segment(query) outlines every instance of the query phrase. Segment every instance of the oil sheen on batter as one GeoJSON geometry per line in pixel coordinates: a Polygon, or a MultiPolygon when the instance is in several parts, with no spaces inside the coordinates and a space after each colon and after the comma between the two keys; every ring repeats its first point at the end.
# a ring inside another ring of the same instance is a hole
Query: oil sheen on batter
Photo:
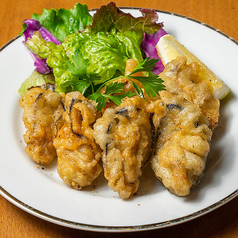
{"type": "Polygon", "coordinates": [[[43,89],[39,87],[36,87],[31,89],[19,100],[19,104],[24,110],[22,119],[26,128],[26,132],[24,135],[24,140],[27,145],[25,148],[25,150],[29,157],[37,163],[44,164],[49,164],[56,156],[56,151],[53,145],[53,139],[56,137],[59,130],[63,124],[62,114],[64,110],[64,107],[62,103],[62,99],[61,95],[50,90],[43,89]]]}
{"type": "Polygon", "coordinates": [[[128,198],[136,192],[139,185],[139,181],[138,177],[142,174],[141,168],[146,162],[151,155],[152,149],[152,130],[150,120],[150,115],[146,110],[146,106],[147,102],[143,99],[137,96],[132,98],[126,98],[119,107],[111,108],[107,108],[102,117],[97,120],[94,126],[94,136],[97,142],[103,151],[103,155],[102,159],[103,161],[104,175],[108,182],[109,187],[119,193],[120,197],[124,199],[128,198]]]}
{"type": "Polygon", "coordinates": [[[163,104],[164,108],[164,116],[159,118],[159,122],[157,122],[158,134],[158,139],[156,143],[155,153],[151,160],[152,167],[157,178],[161,180],[164,185],[170,192],[180,196],[185,196],[190,193],[190,189],[198,183],[204,171],[207,157],[210,150],[210,144],[213,130],[217,126],[219,114],[219,101],[214,98],[206,83],[201,81],[198,75],[199,71],[199,67],[195,62],[187,66],[185,58],[181,57],[167,64],[164,71],[161,76],[165,83],[166,87],[166,91],[160,92],[160,105],[163,104]]]}
{"type": "Polygon", "coordinates": [[[65,122],[54,141],[54,145],[56,149],[58,158],[58,165],[57,170],[59,175],[64,182],[75,189],[80,189],[86,186],[91,185],[94,180],[98,177],[102,170],[100,163],[101,155],[101,150],[94,140],[92,125],[96,119],[96,112],[95,103],[86,99],[80,92],[72,92],[67,94],[66,93],[65,102],[66,110],[63,115],[65,122]]]}

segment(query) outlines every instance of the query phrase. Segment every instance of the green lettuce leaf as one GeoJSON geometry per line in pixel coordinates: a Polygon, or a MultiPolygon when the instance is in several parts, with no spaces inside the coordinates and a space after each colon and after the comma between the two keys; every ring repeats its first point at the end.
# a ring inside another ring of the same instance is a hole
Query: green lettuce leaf
{"type": "Polygon", "coordinates": [[[34,32],[33,36],[26,41],[26,46],[36,55],[40,58],[45,59],[47,59],[47,64],[53,69],[53,73],[55,77],[55,81],[56,91],[59,92],[67,92],[71,91],[71,86],[63,87],[62,88],[62,84],[69,81],[77,79],[77,77],[73,75],[67,70],[68,68],[68,63],[69,59],[62,45],[57,45],[52,42],[48,42],[42,38],[39,32],[34,32]]]}
{"type": "Polygon", "coordinates": [[[138,61],[136,62],[141,62],[143,59],[142,53],[140,45],[143,39],[143,34],[138,34],[137,32],[131,31],[126,31],[122,33],[120,32],[118,32],[114,34],[111,34],[115,37],[125,46],[128,59],[134,59],[138,61]]]}
{"type": "Polygon", "coordinates": [[[43,9],[43,11],[41,15],[35,14],[32,15],[32,19],[39,21],[41,25],[51,32],[59,41],[63,42],[66,36],[70,34],[75,33],[79,31],[83,31],[88,25],[92,23],[92,17],[89,13],[87,5],[83,4],[77,3],[74,7],[73,9],[69,9],[69,10],[61,8],[56,10],[52,9],[48,10],[47,9],[43,9]]]}
{"type": "MultiPolygon", "coordinates": [[[[112,35],[108,35],[103,32],[98,32],[97,34],[93,34],[81,33],[73,34],[68,36],[63,43],[63,46],[70,58],[78,49],[82,54],[83,58],[88,60],[87,73],[89,74],[93,72],[101,78],[94,81],[94,84],[102,83],[113,77],[118,70],[120,74],[124,74],[125,70],[126,62],[129,57],[127,53],[127,47],[115,37],[112,35]]],[[[131,41],[130,44],[134,44],[131,41]]]]}
{"type": "Polygon", "coordinates": [[[78,90],[82,92],[93,93],[94,87],[98,87],[105,82],[119,75],[124,75],[127,59],[134,59],[142,63],[143,55],[140,46],[145,33],[155,33],[162,25],[157,23],[158,17],[155,11],[146,9],[141,11],[143,16],[135,18],[130,14],[125,13],[118,9],[114,3],[110,3],[100,8],[95,14],[93,18],[93,24],[91,18],[86,16],[89,14],[86,5],[76,4],[75,9],[83,9],[80,17],[84,19],[83,15],[88,19],[81,29],[87,28],[83,31],[78,31],[78,22],[77,27],[72,28],[73,17],[70,16],[75,12],[79,13],[79,10],[76,11],[60,9],[56,11],[54,10],[44,10],[42,15],[38,21],[42,20],[43,26],[54,34],[52,30],[61,35],[60,40],[64,39],[62,45],[57,45],[52,42],[46,42],[36,31],[32,37],[27,39],[26,45],[34,54],[43,59],[47,59],[47,63],[53,70],[55,78],[56,91],[60,93],[64,92],[66,93],[73,90],[78,90]],[[82,77],[82,69],[85,69],[84,76],[82,77]],[[93,88],[91,92],[87,92],[89,88],[93,88]],[[76,52],[81,52],[77,56],[76,52]],[[82,64],[86,63],[87,67],[82,64]]]}
{"type": "Polygon", "coordinates": [[[34,70],[30,76],[22,83],[18,91],[18,93],[22,96],[26,93],[29,88],[36,86],[41,86],[48,83],[54,85],[55,82],[54,77],[52,73],[46,75],[42,74],[35,70],[34,70]]]}

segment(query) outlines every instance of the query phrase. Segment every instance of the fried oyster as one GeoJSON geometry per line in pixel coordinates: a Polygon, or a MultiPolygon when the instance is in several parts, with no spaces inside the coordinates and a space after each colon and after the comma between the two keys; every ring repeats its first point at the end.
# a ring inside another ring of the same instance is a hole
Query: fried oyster
{"type": "Polygon", "coordinates": [[[174,95],[181,95],[187,100],[196,104],[200,107],[202,112],[207,118],[209,122],[209,129],[214,130],[217,125],[219,117],[219,113],[220,101],[217,99],[215,99],[211,90],[206,82],[201,80],[200,75],[200,67],[197,63],[193,62],[191,64],[187,64],[187,60],[186,57],[177,57],[177,59],[173,60],[166,65],[164,71],[159,75],[163,80],[166,87],[166,91],[174,95]]]}
{"type": "Polygon", "coordinates": [[[19,104],[24,110],[22,119],[26,128],[26,132],[24,135],[24,140],[27,145],[25,150],[29,157],[38,163],[43,164],[49,164],[56,156],[56,151],[53,145],[53,140],[57,135],[58,131],[63,124],[62,114],[64,110],[64,107],[62,103],[62,97],[57,93],[55,93],[50,90],[43,89],[39,87],[36,87],[31,89],[19,100],[19,104]]]}
{"type": "Polygon", "coordinates": [[[58,157],[58,163],[57,170],[59,175],[64,182],[75,189],[80,189],[86,186],[91,185],[94,180],[98,177],[102,170],[100,163],[101,154],[101,150],[94,140],[92,125],[96,119],[96,109],[94,103],[88,100],[79,92],[71,92],[65,95],[65,102],[66,110],[63,115],[65,122],[58,134],[57,138],[54,139],[54,145],[56,149],[58,157]]]}
{"type": "Polygon", "coordinates": [[[196,185],[202,175],[205,168],[206,160],[208,154],[210,150],[210,144],[212,133],[211,129],[209,129],[209,122],[199,107],[199,106],[186,100],[182,96],[172,95],[165,91],[160,93],[162,101],[165,108],[165,115],[160,123],[159,137],[156,143],[155,153],[151,161],[153,170],[154,170],[156,177],[160,179],[164,185],[171,192],[179,196],[184,196],[189,194],[192,187],[196,185]]]}
{"type": "Polygon", "coordinates": [[[94,136],[97,142],[103,151],[103,155],[102,159],[103,161],[104,175],[108,182],[109,187],[120,194],[118,195],[124,199],[128,198],[134,194],[137,190],[139,185],[139,181],[138,177],[142,175],[141,168],[147,161],[151,155],[152,149],[152,137],[153,132],[151,124],[150,114],[146,110],[146,101],[137,96],[131,98],[127,98],[122,102],[120,106],[113,108],[107,108],[102,117],[98,119],[94,125],[94,136]]]}
{"type": "Polygon", "coordinates": [[[190,193],[190,189],[196,185],[203,174],[205,167],[207,156],[210,150],[210,144],[212,132],[217,125],[219,116],[219,101],[214,98],[206,83],[200,80],[199,75],[199,66],[195,62],[187,66],[185,57],[179,57],[166,65],[164,72],[160,75],[164,81],[167,91],[160,92],[160,98],[159,102],[164,105],[164,117],[158,116],[156,112],[154,116],[160,118],[157,123],[158,133],[158,139],[156,143],[155,153],[151,161],[153,169],[157,178],[159,178],[169,191],[179,196],[185,196],[190,193]]]}
{"type": "MultiPolygon", "coordinates": [[[[96,109],[96,102],[87,99],[79,92],[72,92],[62,95],[38,87],[30,89],[19,101],[19,105],[24,108],[23,119],[26,129],[24,139],[27,145],[25,149],[27,154],[37,163],[48,164],[57,156],[58,162],[57,170],[59,175],[64,182],[75,189],[79,189],[92,184],[102,171],[101,158],[105,176],[111,189],[118,193],[121,198],[127,199],[137,192],[142,169],[149,160],[156,176],[170,192],[180,196],[185,196],[189,194],[191,189],[198,183],[203,174],[210,147],[212,133],[218,123],[219,113],[219,100],[215,99],[206,82],[200,80],[199,74],[200,70],[199,65],[195,63],[187,64],[185,57],[179,57],[166,65],[164,71],[160,76],[163,80],[167,91],[162,91],[155,97],[149,97],[146,93],[144,99],[137,96],[123,99],[120,107],[110,101],[99,114],[96,109]]],[[[122,93],[130,91],[136,92],[132,82],[125,77],[116,81],[125,85],[122,93]]],[[[126,73],[130,72],[137,63],[129,60],[126,73]]]]}

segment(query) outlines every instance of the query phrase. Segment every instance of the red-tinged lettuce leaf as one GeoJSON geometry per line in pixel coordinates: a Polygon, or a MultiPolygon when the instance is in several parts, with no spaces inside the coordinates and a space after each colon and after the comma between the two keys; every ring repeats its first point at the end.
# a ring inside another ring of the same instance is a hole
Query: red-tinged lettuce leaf
{"type": "Polygon", "coordinates": [[[154,34],[144,34],[144,38],[141,44],[141,48],[144,52],[147,58],[148,57],[158,59],[159,59],[158,63],[157,63],[152,72],[157,75],[164,71],[164,66],[159,56],[157,51],[156,46],[158,42],[161,37],[167,34],[167,32],[162,28],[161,28],[154,34]]]}
{"type": "Polygon", "coordinates": [[[39,21],[41,25],[51,32],[60,42],[63,42],[66,37],[70,34],[75,33],[79,31],[83,31],[88,25],[92,23],[92,17],[89,13],[87,5],[83,4],[77,3],[74,7],[73,9],[65,9],[61,8],[56,10],[52,9],[48,10],[47,9],[43,9],[43,11],[41,15],[35,14],[32,15],[32,19],[39,21]]]}
{"type": "Polygon", "coordinates": [[[163,23],[157,23],[158,19],[158,14],[154,10],[148,9],[141,9],[142,16],[137,18],[132,16],[130,13],[126,13],[117,8],[115,3],[111,2],[106,5],[102,6],[93,16],[93,22],[86,30],[86,32],[96,33],[99,32],[113,32],[113,33],[117,32],[134,31],[142,34],[143,33],[153,34],[159,30],[163,25],[163,23]]]}

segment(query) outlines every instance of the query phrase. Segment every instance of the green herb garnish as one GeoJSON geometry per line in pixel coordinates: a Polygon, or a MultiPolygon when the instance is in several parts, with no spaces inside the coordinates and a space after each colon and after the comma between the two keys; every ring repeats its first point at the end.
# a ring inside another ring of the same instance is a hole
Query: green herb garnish
{"type": "Polygon", "coordinates": [[[91,86],[91,91],[93,94],[94,90],[93,80],[99,79],[99,77],[95,74],[91,73],[87,73],[87,68],[89,65],[89,61],[88,59],[84,60],[82,56],[82,53],[77,49],[72,57],[72,62],[68,61],[67,63],[68,67],[67,71],[71,73],[72,75],[77,77],[77,79],[66,82],[63,84],[61,84],[65,87],[71,86],[73,91],[79,91],[83,94],[85,95],[86,92],[89,87],[91,86]]]}
{"type": "Polygon", "coordinates": [[[144,91],[131,79],[135,79],[142,83],[148,96],[155,97],[160,91],[165,89],[165,86],[163,84],[163,80],[156,75],[151,72],[155,65],[159,61],[156,59],[151,59],[147,58],[139,63],[132,72],[128,75],[115,78],[111,79],[100,85],[96,92],[91,94],[91,99],[96,100],[97,104],[97,110],[99,111],[107,105],[105,104],[111,100],[118,105],[120,105],[123,98],[127,97],[131,97],[136,94],[130,91],[120,95],[124,87],[124,83],[111,82],[125,77],[132,81],[134,87],[136,91],[140,97],[144,97],[144,91]],[[139,72],[143,72],[146,76],[134,76],[134,74],[139,72]],[[100,93],[101,89],[106,85],[105,93],[100,93]]]}
{"type": "MultiPolygon", "coordinates": [[[[136,66],[134,70],[128,75],[126,77],[130,79],[135,79],[142,83],[148,96],[150,96],[154,97],[161,91],[165,89],[165,87],[163,84],[163,80],[157,75],[156,75],[151,71],[159,60],[157,59],[151,58],[153,59],[146,58],[136,66]],[[132,75],[138,72],[144,72],[145,75],[148,75],[146,76],[134,76],[132,75]]],[[[134,85],[135,88],[139,96],[143,96],[143,92],[140,87],[134,85]]]]}
{"type": "Polygon", "coordinates": [[[126,78],[131,81],[137,94],[143,98],[145,93],[151,96],[156,96],[160,90],[164,89],[163,81],[151,72],[158,60],[148,58],[143,61],[143,53],[140,46],[145,34],[154,34],[164,25],[158,22],[158,18],[157,13],[153,10],[141,10],[143,16],[139,17],[134,17],[130,14],[122,12],[112,1],[110,3],[100,8],[92,17],[89,12],[85,4],[76,4],[74,8],[70,10],[61,9],[53,10],[48,10],[44,9],[42,15],[33,14],[32,19],[36,20],[63,44],[55,43],[42,38],[40,33],[37,29],[30,38],[29,36],[25,44],[39,59],[46,59],[47,66],[52,69],[55,81],[55,91],[59,93],[67,93],[73,91],[79,91],[86,97],[95,99],[98,104],[97,109],[101,110],[110,99],[118,105],[124,97],[131,97],[136,93],[128,92],[123,94],[123,84],[114,82],[118,79],[127,77],[126,78]],[[140,63],[129,75],[124,75],[127,59],[133,59],[140,63]],[[138,72],[143,72],[145,76],[138,76],[132,75],[138,72]],[[104,93],[100,90],[105,87],[104,93]],[[144,87],[140,88],[141,83],[144,87]]]}
{"type": "Polygon", "coordinates": [[[106,105],[107,101],[108,103],[110,98],[115,104],[119,105],[121,104],[121,100],[126,97],[131,97],[135,95],[136,94],[130,91],[123,94],[115,95],[117,93],[121,93],[124,87],[124,84],[122,83],[115,82],[107,85],[104,93],[101,93],[97,92],[93,93],[91,98],[92,100],[96,100],[97,104],[97,110],[99,111],[103,109],[106,105]]]}

